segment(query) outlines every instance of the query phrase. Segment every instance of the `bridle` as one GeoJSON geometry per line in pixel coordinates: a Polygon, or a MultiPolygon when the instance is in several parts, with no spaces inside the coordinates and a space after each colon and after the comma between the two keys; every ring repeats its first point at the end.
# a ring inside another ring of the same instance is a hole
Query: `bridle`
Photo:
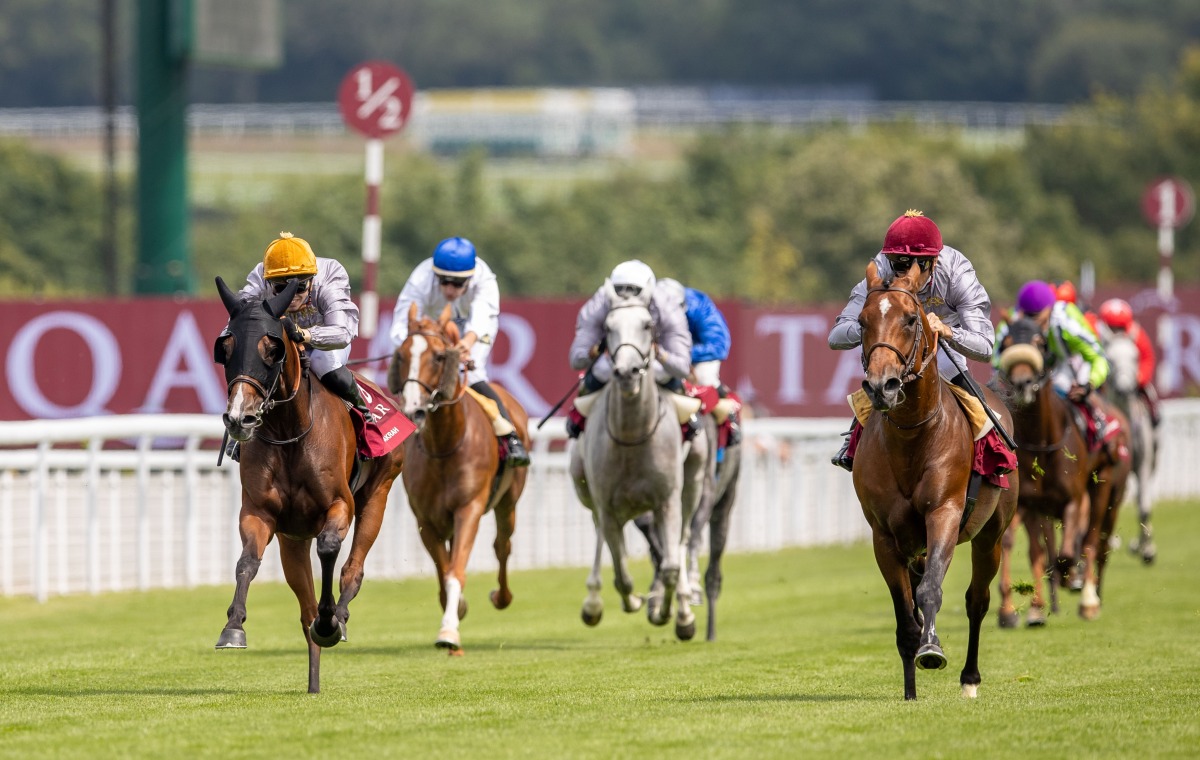
{"type": "Polygon", "coordinates": [[[262,410],[256,429],[255,437],[262,442],[277,445],[289,444],[301,440],[312,430],[315,419],[312,408],[312,400],[311,373],[305,368],[301,347],[297,345],[297,355],[301,357],[301,371],[297,373],[295,383],[289,395],[281,399],[274,398],[279,387],[288,356],[288,351],[284,351],[283,357],[271,370],[272,377],[269,389],[257,379],[247,374],[238,374],[227,383],[227,398],[236,384],[240,383],[247,384],[260,394],[263,399],[262,410]],[[265,435],[259,430],[265,421],[266,414],[279,405],[289,403],[297,397],[302,376],[306,377],[308,384],[308,425],[304,430],[294,437],[276,440],[265,435]]]}
{"type": "MultiPolygon", "coordinates": [[[[918,328],[911,350],[907,355],[893,344],[881,341],[875,343],[862,351],[862,365],[865,374],[868,367],[871,354],[878,348],[885,348],[894,352],[903,364],[903,373],[900,379],[902,384],[906,385],[922,377],[936,353],[938,345],[938,335],[935,331],[919,368],[914,369],[917,359],[925,346],[925,326],[922,321],[918,328]]],[[[910,430],[919,428],[933,419],[941,409],[941,404],[935,404],[930,413],[918,422],[908,425],[903,425],[894,421],[886,411],[882,413],[885,419],[899,430],[910,430]]],[[[894,292],[901,293],[913,300],[916,306],[919,320],[924,313],[918,297],[907,289],[888,286],[883,286],[868,289],[867,296],[877,292],[894,292]]],[[[904,397],[902,391],[901,404],[904,397]]]]}
{"type": "MultiPolygon", "coordinates": [[[[649,352],[643,352],[639,346],[628,342],[618,343],[615,347],[608,350],[610,358],[615,361],[617,352],[623,348],[632,349],[640,358],[640,364],[636,365],[635,371],[639,377],[644,377],[649,370],[654,356],[653,340],[649,352]]],[[[653,437],[666,414],[665,409],[657,417],[654,424],[646,434],[632,441],[621,440],[611,429],[611,420],[607,414],[605,415],[606,433],[613,442],[620,446],[631,447],[643,444],[653,437]]],[[[613,306],[610,311],[618,309],[635,307],[648,308],[639,303],[629,303],[613,306]]]]}
{"type": "MultiPolygon", "coordinates": [[[[437,388],[417,378],[406,378],[401,384],[399,391],[401,396],[406,385],[413,382],[427,394],[424,410],[430,415],[442,408],[455,405],[462,401],[467,391],[466,376],[469,368],[460,361],[456,373],[456,390],[452,398],[443,389],[445,370],[437,388]]],[[[467,437],[465,427],[463,433],[453,447],[444,452],[432,452],[425,447],[421,435],[414,436],[417,445],[429,458],[440,459],[449,457],[460,449],[467,437]]],[[[425,331],[410,332],[410,336],[419,335],[428,339],[436,339],[444,344],[449,343],[443,334],[425,331]]],[[[411,363],[411,350],[408,359],[411,363]]]]}
{"type": "MultiPolygon", "coordinates": [[[[922,323],[908,355],[892,344],[880,340],[862,351],[862,366],[865,373],[867,371],[871,354],[878,348],[886,348],[895,353],[903,364],[903,374],[900,379],[904,385],[922,377],[930,362],[936,353],[938,338],[937,333],[933,333],[933,338],[919,369],[913,369],[925,343],[925,327],[922,323]]],[[[923,313],[919,299],[909,290],[887,286],[868,289],[867,296],[877,292],[892,292],[901,293],[913,300],[918,310],[918,316],[923,313]]]]}
{"type": "MultiPolygon", "coordinates": [[[[456,392],[452,398],[444,393],[441,386],[434,387],[418,378],[404,378],[398,393],[402,395],[405,386],[410,383],[415,384],[428,395],[424,407],[426,412],[431,414],[444,406],[451,406],[460,402],[466,394],[466,381],[467,367],[461,364],[458,373],[461,377],[461,382],[456,382],[456,392]],[[439,396],[445,399],[439,401],[439,396]]],[[[439,333],[420,331],[409,335],[418,335],[428,338],[435,338],[443,343],[447,343],[445,336],[439,333]]],[[[408,358],[411,362],[411,351],[408,358]]]]}

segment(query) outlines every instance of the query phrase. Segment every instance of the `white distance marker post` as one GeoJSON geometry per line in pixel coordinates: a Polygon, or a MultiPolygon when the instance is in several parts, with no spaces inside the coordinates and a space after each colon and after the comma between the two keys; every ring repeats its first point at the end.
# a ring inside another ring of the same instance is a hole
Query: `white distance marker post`
{"type": "Polygon", "coordinates": [[[378,305],[377,278],[381,247],[381,220],[379,212],[380,187],[382,183],[384,159],[382,139],[371,138],[366,141],[365,166],[366,200],[362,237],[363,289],[360,295],[360,317],[359,332],[361,338],[373,338],[378,326],[378,305]]]}

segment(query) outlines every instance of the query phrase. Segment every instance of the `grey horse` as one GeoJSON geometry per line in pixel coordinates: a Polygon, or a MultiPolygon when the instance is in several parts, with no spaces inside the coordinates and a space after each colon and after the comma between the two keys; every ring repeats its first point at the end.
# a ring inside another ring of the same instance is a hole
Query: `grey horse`
{"type": "Polygon", "coordinates": [[[1137,480],[1137,504],[1140,528],[1139,535],[1128,543],[1130,550],[1141,557],[1144,563],[1153,564],[1157,551],[1150,524],[1152,511],[1151,484],[1156,463],[1157,447],[1157,433],[1152,423],[1149,409],[1140,394],[1137,380],[1139,359],[1139,351],[1134,340],[1124,333],[1116,333],[1106,341],[1105,352],[1112,370],[1105,385],[1106,396],[1128,417],[1131,426],[1130,435],[1132,443],[1132,471],[1137,480]]]}
{"type": "Polygon", "coordinates": [[[681,572],[681,559],[686,549],[691,518],[700,494],[702,467],[690,466],[685,489],[685,464],[694,447],[707,447],[707,439],[683,444],[674,403],[655,381],[653,327],[647,295],[622,299],[610,291],[611,308],[605,322],[606,342],[613,367],[613,379],[603,388],[589,415],[589,424],[573,446],[570,455],[570,470],[578,497],[591,512],[596,529],[594,560],[580,617],[588,625],[598,625],[603,613],[601,570],[603,548],[607,543],[614,569],[614,583],[626,612],[639,611],[644,599],[635,595],[633,582],[628,570],[623,530],[626,523],[647,511],[653,512],[656,536],[664,550],[661,568],[662,594],[647,605],[647,617],[654,625],[665,625],[671,617],[673,601],[677,603],[676,636],[685,641],[695,635],[695,615],[690,611],[691,593],[686,573],[681,572]]]}
{"type": "MultiPolygon", "coordinates": [[[[692,593],[692,605],[697,606],[707,601],[707,641],[716,641],[716,602],[720,595],[723,579],[721,564],[730,527],[730,516],[735,500],[740,473],[742,449],[740,444],[726,447],[722,460],[718,463],[717,426],[711,415],[705,415],[702,419],[703,440],[698,435],[694,442],[707,440],[706,445],[693,446],[693,454],[702,457],[703,476],[701,497],[691,521],[686,558],[687,574],[692,593]],[[707,525],[708,531],[709,557],[704,577],[702,597],[699,567],[699,557],[703,548],[704,530],[707,525]]],[[[662,547],[657,543],[652,513],[647,512],[635,519],[635,523],[646,537],[650,547],[652,563],[656,571],[650,597],[654,598],[660,583],[658,572],[662,557],[662,547]]]]}

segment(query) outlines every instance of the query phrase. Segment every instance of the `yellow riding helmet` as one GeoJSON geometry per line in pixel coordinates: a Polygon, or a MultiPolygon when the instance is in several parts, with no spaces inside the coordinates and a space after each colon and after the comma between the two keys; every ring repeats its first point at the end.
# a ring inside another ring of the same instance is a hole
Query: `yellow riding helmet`
{"type": "Polygon", "coordinates": [[[317,272],[316,257],[308,242],[288,232],[281,232],[278,239],[272,242],[266,249],[263,262],[265,279],[287,278],[309,276],[314,276],[317,272]]]}

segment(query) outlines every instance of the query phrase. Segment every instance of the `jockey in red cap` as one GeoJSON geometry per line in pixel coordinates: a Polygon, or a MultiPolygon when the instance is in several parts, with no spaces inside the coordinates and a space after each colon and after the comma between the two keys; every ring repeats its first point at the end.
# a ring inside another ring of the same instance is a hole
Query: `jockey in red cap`
{"type": "MultiPolygon", "coordinates": [[[[985,362],[991,359],[994,331],[990,318],[991,302],[971,263],[962,252],[943,244],[940,230],[934,222],[919,211],[909,210],[889,226],[881,250],[873,259],[880,275],[886,278],[919,267],[919,295],[929,326],[939,336],[938,367],[943,377],[975,394],[963,372],[966,366],[959,355],[985,362]]],[[[868,291],[865,278],[854,287],[849,302],[837,318],[828,338],[829,347],[836,350],[853,349],[861,345],[861,325],[857,322],[868,291]]],[[[852,441],[856,443],[855,429],[860,427],[856,417],[852,423],[846,443],[833,459],[833,463],[848,470],[852,467],[852,441]]]]}
{"type": "Polygon", "coordinates": [[[1150,337],[1133,316],[1132,307],[1124,299],[1114,298],[1101,303],[1098,316],[1112,333],[1125,333],[1132,339],[1138,350],[1139,358],[1137,376],[1138,389],[1148,407],[1153,425],[1157,426],[1159,422],[1158,395],[1153,383],[1156,367],[1156,358],[1153,343],[1150,337]]]}

